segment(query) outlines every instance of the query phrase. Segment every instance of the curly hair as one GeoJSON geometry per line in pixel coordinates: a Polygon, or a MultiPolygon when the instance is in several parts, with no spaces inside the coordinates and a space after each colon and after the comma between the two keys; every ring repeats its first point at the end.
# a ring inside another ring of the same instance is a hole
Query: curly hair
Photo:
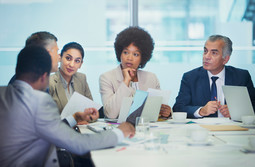
{"type": "Polygon", "coordinates": [[[121,62],[121,54],[123,50],[131,44],[132,44],[138,48],[141,52],[141,62],[139,66],[139,68],[144,68],[147,62],[151,59],[153,50],[154,48],[154,42],[152,38],[148,32],[143,29],[139,27],[128,27],[122,31],[116,36],[114,46],[117,60],[119,61],[117,62],[121,62]]]}

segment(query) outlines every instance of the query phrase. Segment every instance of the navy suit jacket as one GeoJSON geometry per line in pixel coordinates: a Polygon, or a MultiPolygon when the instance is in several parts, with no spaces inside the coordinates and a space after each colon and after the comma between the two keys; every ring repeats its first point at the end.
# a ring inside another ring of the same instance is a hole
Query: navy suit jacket
{"type": "MultiPolygon", "coordinates": [[[[178,96],[176,98],[176,102],[173,107],[173,111],[176,112],[187,112],[188,116],[188,118],[195,118],[194,116],[194,112],[200,107],[204,106],[209,102],[211,98],[210,87],[209,79],[207,71],[203,67],[199,67],[199,68],[194,69],[184,74],[182,79],[180,88],[178,96]]],[[[225,66],[225,85],[242,86],[246,86],[248,89],[250,97],[252,102],[253,108],[255,108],[255,89],[249,73],[247,70],[240,69],[230,66],[225,66]]]]}

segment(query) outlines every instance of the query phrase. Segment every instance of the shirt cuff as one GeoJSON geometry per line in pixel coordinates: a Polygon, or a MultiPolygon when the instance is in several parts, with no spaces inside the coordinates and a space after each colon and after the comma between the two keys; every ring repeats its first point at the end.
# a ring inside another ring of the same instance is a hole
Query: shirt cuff
{"type": "Polygon", "coordinates": [[[201,118],[204,117],[200,115],[199,112],[202,107],[200,107],[194,112],[194,116],[197,118],[201,118]]]}
{"type": "Polygon", "coordinates": [[[69,127],[74,127],[77,123],[73,116],[71,115],[70,115],[65,118],[69,124],[71,126],[69,127]]]}
{"type": "Polygon", "coordinates": [[[124,139],[124,135],[122,131],[120,129],[116,128],[112,130],[117,136],[118,140],[118,143],[121,143],[124,139]]]}

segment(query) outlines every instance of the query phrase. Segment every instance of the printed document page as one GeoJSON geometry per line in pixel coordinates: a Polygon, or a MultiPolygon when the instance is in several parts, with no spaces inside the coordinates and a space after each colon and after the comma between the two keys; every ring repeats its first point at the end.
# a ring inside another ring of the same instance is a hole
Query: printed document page
{"type": "Polygon", "coordinates": [[[70,99],[63,110],[61,114],[61,119],[63,119],[70,115],[72,115],[77,112],[79,111],[82,112],[87,108],[96,108],[98,110],[103,106],[101,105],[96,103],[90,99],[78,93],[79,92],[74,92],[70,99]]]}
{"type": "Polygon", "coordinates": [[[160,90],[156,89],[148,88],[147,92],[149,93],[149,96],[161,96],[163,97],[162,104],[164,104],[168,105],[168,104],[170,97],[170,92],[171,94],[170,90],[160,90]]]}

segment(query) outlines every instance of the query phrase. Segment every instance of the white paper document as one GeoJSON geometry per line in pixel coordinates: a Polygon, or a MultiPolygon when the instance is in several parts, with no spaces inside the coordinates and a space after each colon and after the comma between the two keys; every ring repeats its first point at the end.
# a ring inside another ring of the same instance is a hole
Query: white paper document
{"type": "Polygon", "coordinates": [[[160,90],[156,89],[148,88],[147,92],[149,93],[149,96],[161,96],[163,97],[162,104],[164,104],[168,105],[168,104],[170,97],[170,92],[171,94],[170,90],[160,90]]]}
{"type": "Polygon", "coordinates": [[[96,108],[98,110],[103,106],[101,105],[82,95],[77,92],[74,92],[73,94],[66,105],[61,114],[61,119],[63,119],[70,115],[72,115],[77,112],[79,111],[82,112],[87,108],[96,108]]]}

